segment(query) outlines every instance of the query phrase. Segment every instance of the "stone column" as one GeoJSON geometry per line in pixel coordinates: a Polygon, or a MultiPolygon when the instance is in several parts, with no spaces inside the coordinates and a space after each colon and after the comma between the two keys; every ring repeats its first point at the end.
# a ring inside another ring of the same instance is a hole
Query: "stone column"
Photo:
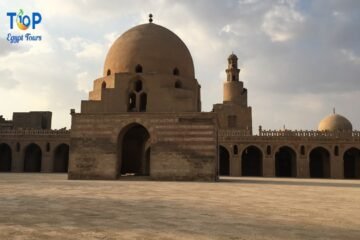
{"type": "Polygon", "coordinates": [[[43,153],[41,167],[41,172],[46,172],[44,173],[53,172],[53,162],[52,153],[51,151],[47,152],[46,151],[43,153]]]}
{"type": "MultiPolygon", "coordinates": [[[[16,150],[12,152],[12,172],[23,172],[24,170],[24,154],[21,148],[20,151],[16,151],[16,150]]],[[[15,149],[14,147],[13,149],[15,149]]]]}
{"type": "Polygon", "coordinates": [[[275,177],[275,160],[272,156],[268,156],[263,159],[263,176],[266,177],[275,177]]]}
{"type": "Polygon", "coordinates": [[[341,156],[333,156],[332,154],[330,161],[330,178],[341,179],[345,178],[344,177],[344,171],[343,160],[341,156]]]}
{"type": "Polygon", "coordinates": [[[297,160],[297,177],[302,178],[310,178],[309,159],[305,157],[307,156],[300,156],[297,160]]]}
{"type": "Polygon", "coordinates": [[[239,158],[239,154],[237,155],[233,155],[230,160],[230,176],[241,176],[241,159],[239,158]]]}

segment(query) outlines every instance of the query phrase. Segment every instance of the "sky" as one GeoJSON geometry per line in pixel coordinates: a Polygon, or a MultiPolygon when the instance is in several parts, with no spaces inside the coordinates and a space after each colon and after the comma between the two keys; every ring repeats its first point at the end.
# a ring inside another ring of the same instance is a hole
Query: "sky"
{"type": "Polygon", "coordinates": [[[13,112],[26,111],[53,111],[53,128],[71,127],[70,109],[75,108],[79,113],[81,100],[86,100],[94,80],[102,76],[102,70],[106,54],[113,41],[128,29],[140,24],[148,22],[148,14],[153,13],[154,23],[164,26],[174,32],[185,42],[193,57],[196,77],[201,85],[203,111],[211,111],[213,104],[222,102],[222,85],[226,77],[225,72],[228,56],[233,52],[239,57],[240,79],[248,90],[248,103],[252,107],[253,127],[255,134],[260,124],[265,129],[280,129],[284,127],[295,130],[306,129],[316,129],[320,120],[331,113],[335,107],[336,112],[348,118],[356,129],[360,129],[360,1],[354,0],[186,0],[179,1],[165,0],[104,1],[96,0],[46,0],[8,1],[0,0],[0,114],[11,120],[13,112]],[[36,35],[42,35],[42,41],[11,44],[6,40],[8,34],[24,34],[15,28],[10,31],[8,12],[17,12],[21,7],[26,15],[38,11],[42,17],[41,23],[33,30],[24,31],[36,35]]]}

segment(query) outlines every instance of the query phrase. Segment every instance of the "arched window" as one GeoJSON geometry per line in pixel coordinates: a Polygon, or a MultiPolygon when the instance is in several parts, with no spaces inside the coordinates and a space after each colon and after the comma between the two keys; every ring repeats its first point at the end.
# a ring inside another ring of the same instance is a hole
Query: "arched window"
{"type": "Polygon", "coordinates": [[[233,146],[233,151],[234,155],[237,155],[238,153],[238,146],[236,145],[233,146]]]}
{"type": "Polygon", "coordinates": [[[107,71],[107,76],[111,75],[111,70],[109,68],[107,71]]]}
{"type": "Polygon", "coordinates": [[[134,85],[134,89],[136,92],[140,92],[141,91],[143,87],[142,82],[141,80],[137,80],[134,85]]]}
{"type": "Polygon", "coordinates": [[[143,71],[143,69],[141,65],[139,63],[137,66],[136,64],[135,71],[137,73],[142,73],[143,71]]]}
{"type": "Polygon", "coordinates": [[[106,87],[106,82],[104,81],[101,86],[102,89],[105,89],[106,87]]]}
{"type": "Polygon", "coordinates": [[[269,144],[266,149],[266,151],[267,155],[271,155],[271,147],[269,144]]]}
{"type": "Polygon", "coordinates": [[[302,145],[300,149],[300,151],[301,155],[305,155],[305,146],[302,145]]]}
{"type": "Polygon", "coordinates": [[[19,141],[16,145],[16,152],[20,152],[20,148],[21,148],[19,141]]]}
{"type": "Polygon", "coordinates": [[[147,94],[145,93],[141,93],[140,98],[140,112],[146,112],[147,98],[147,94]]]}
{"type": "Polygon", "coordinates": [[[132,112],[136,111],[136,94],[134,93],[130,93],[128,99],[128,112],[132,112]]]}
{"type": "Polygon", "coordinates": [[[177,80],[175,83],[175,88],[182,88],[182,84],[180,80],[177,80]]]}
{"type": "Polygon", "coordinates": [[[179,71],[178,68],[174,68],[173,72],[173,76],[174,75],[178,76],[179,75],[179,71]]]}
{"type": "Polygon", "coordinates": [[[337,146],[335,146],[334,150],[334,154],[335,156],[339,156],[339,147],[337,146]]]}
{"type": "Polygon", "coordinates": [[[50,143],[47,143],[46,146],[46,151],[49,152],[50,150],[50,143]]]}

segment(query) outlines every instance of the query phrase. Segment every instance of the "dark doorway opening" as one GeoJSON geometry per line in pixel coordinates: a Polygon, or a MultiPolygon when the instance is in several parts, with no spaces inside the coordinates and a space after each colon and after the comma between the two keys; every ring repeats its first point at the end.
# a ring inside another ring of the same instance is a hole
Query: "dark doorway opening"
{"type": "Polygon", "coordinates": [[[310,177],[313,178],[329,178],[330,176],[330,155],[328,151],[325,148],[321,147],[317,147],[311,151],[309,156],[310,160],[309,166],[310,170],[310,177]]]}
{"type": "Polygon", "coordinates": [[[360,179],[360,150],[356,148],[351,148],[345,152],[343,157],[344,163],[344,178],[349,179],[360,179]]]}
{"type": "Polygon", "coordinates": [[[140,98],[140,112],[146,112],[147,100],[147,94],[145,93],[141,93],[140,98]]]}
{"type": "Polygon", "coordinates": [[[296,177],[296,154],[294,150],[289,147],[285,146],[284,146],[280,148],[279,148],[278,152],[275,155],[275,172],[277,177],[296,177]]]}
{"type": "Polygon", "coordinates": [[[12,157],[12,152],[10,146],[6,144],[0,144],[0,172],[9,172],[11,171],[12,157]]]}
{"type": "Polygon", "coordinates": [[[35,144],[31,144],[25,149],[24,168],[24,172],[40,172],[41,170],[42,152],[39,146],[35,144]]]}
{"type": "Polygon", "coordinates": [[[262,153],[260,149],[254,146],[248,146],[242,153],[242,176],[261,176],[263,175],[262,170],[262,153]]]}
{"type": "Polygon", "coordinates": [[[61,144],[55,149],[54,154],[54,172],[64,172],[64,173],[68,172],[69,153],[69,146],[66,144],[61,144]]]}
{"type": "Polygon", "coordinates": [[[149,140],[150,136],[146,128],[139,124],[134,124],[126,129],[126,131],[119,136],[120,160],[120,175],[127,175],[148,176],[150,173],[150,147],[146,152],[145,150],[146,144],[149,140]]]}
{"type": "Polygon", "coordinates": [[[219,175],[222,176],[229,176],[230,174],[230,167],[229,154],[228,150],[224,147],[223,146],[219,146],[219,175]]]}

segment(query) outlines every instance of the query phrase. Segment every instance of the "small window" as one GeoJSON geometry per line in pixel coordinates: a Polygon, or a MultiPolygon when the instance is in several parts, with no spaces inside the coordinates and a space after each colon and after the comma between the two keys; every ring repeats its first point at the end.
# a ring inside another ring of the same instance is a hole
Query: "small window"
{"type": "Polygon", "coordinates": [[[136,92],[140,92],[143,88],[142,81],[141,80],[137,80],[135,83],[134,87],[136,92]]]}
{"type": "Polygon", "coordinates": [[[232,115],[228,116],[228,127],[231,128],[236,128],[237,124],[235,123],[237,123],[237,119],[236,115],[232,115]]]}
{"type": "Polygon", "coordinates": [[[20,152],[20,147],[21,149],[20,143],[17,143],[16,146],[16,152],[20,152]]]}
{"type": "Polygon", "coordinates": [[[238,153],[238,146],[236,145],[233,146],[233,151],[234,155],[237,155],[238,153]]]}
{"type": "Polygon", "coordinates": [[[235,81],[236,79],[234,74],[232,77],[232,81],[235,81]]]}
{"type": "Polygon", "coordinates": [[[301,155],[305,155],[305,146],[302,145],[300,149],[300,151],[301,155]]]}
{"type": "Polygon", "coordinates": [[[178,68],[175,68],[173,71],[173,75],[179,76],[177,75],[179,75],[179,71],[178,68]]]}
{"type": "Polygon", "coordinates": [[[111,75],[111,70],[109,68],[107,71],[107,76],[111,75]]]}
{"type": "Polygon", "coordinates": [[[135,93],[130,93],[128,99],[128,112],[135,112],[136,110],[136,97],[135,93]]]}
{"type": "Polygon", "coordinates": [[[143,69],[141,65],[139,63],[137,66],[136,64],[135,71],[137,73],[142,73],[143,71],[143,69]]]}
{"type": "Polygon", "coordinates": [[[267,155],[271,155],[271,147],[269,144],[266,149],[266,151],[267,155]]]}
{"type": "Polygon", "coordinates": [[[104,89],[106,88],[106,82],[104,81],[101,86],[103,90],[104,89]]]}
{"type": "Polygon", "coordinates": [[[46,151],[49,152],[50,150],[50,143],[47,143],[46,146],[46,151]]]}
{"type": "Polygon", "coordinates": [[[335,156],[339,156],[339,147],[337,146],[335,146],[334,150],[334,154],[335,156]]]}
{"type": "Polygon", "coordinates": [[[182,88],[182,84],[180,80],[177,80],[175,83],[175,88],[182,88]]]}

